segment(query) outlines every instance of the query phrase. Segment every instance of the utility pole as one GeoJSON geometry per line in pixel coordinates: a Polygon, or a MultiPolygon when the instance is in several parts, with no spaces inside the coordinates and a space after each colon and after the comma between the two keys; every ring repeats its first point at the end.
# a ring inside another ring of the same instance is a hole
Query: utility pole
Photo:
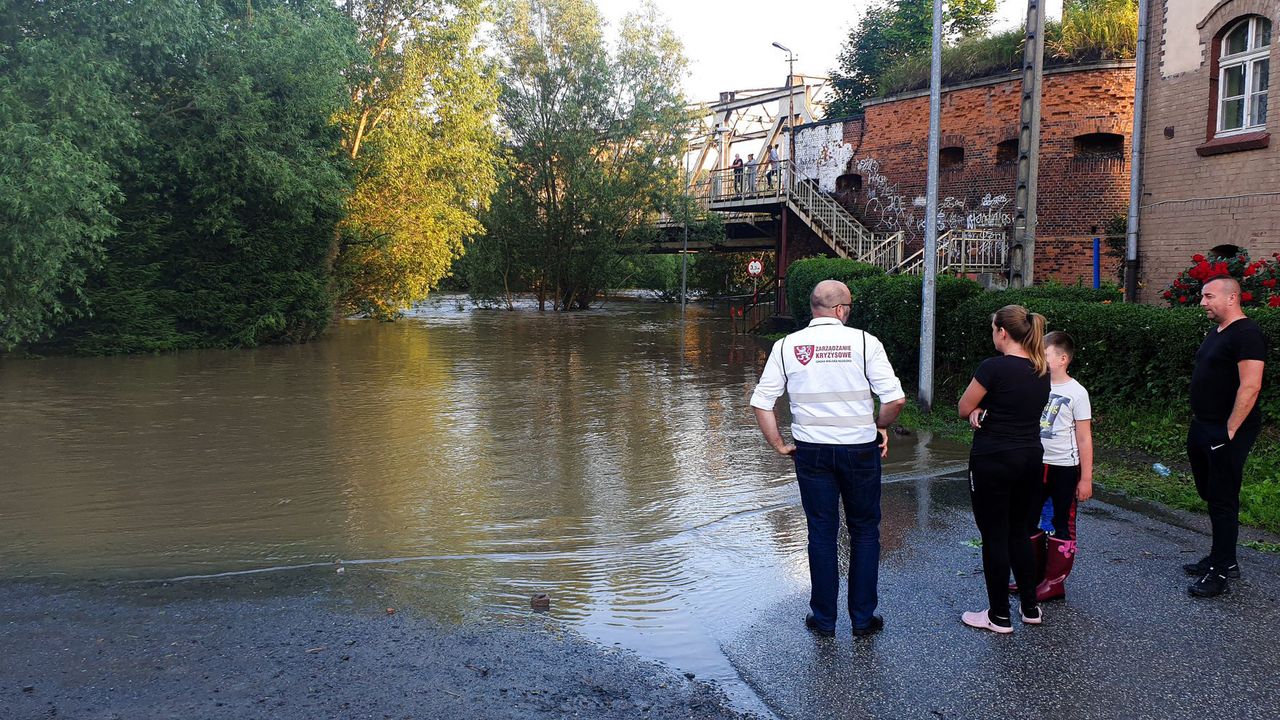
{"type": "Polygon", "coordinates": [[[683,199],[684,209],[684,218],[683,247],[681,257],[681,315],[682,323],[685,318],[687,297],[687,264],[690,214],[689,207],[691,202],[690,189],[690,177],[688,153],[687,152],[683,160],[684,170],[684,186],[685,190],[683,199]]]}
{"type": "MultiPolygon", "coordinates": [[[[791,49],[777,42],[773,42],[772,46],[787,53],[788,71],[786,86],[788,93],[788,115],[786,125],[789,141],[786,172],[780,174],[779,179],[786,191],[789,192],[789,184],[794,182],[795,163],[794,104],[794,66],[795,56],[791,49]]],[[[776,308],[781,312],[787,312],[785,281],[788,264],[786,260],[787,248],[787,209],[785,201],[781,207],[781,234],[778,257],[775,264],[778,279],[776,308]]]]}
{"type": "Polygon", "coordinates": [[[1141,192],[1142,148],[1143,136],[1147,55],[1147,40],[1149,16],[1149,0],[1139,0],[1138,34],[1136,52],[1136,69],[1133,129],[1131,134],[1130,191],[1126,236],[1126,252],[1124,270],[1125,291],[1124,296],[1125,301],[1131,303],[1137,302],[1138,282],[1138,244],[1141,192]]]}
{"type": "Polygon", "coordinates": [[[942,0],[933,0],[933,28],[930,85],[929,127],[927,161],[926,218],[922,288],[918,401],[921,411],[931,413],[934,385],[934,359],[936,304],[938,206],[940,123],[942,23],[942,0]]]}
{"type": "Polygon", "coordinates": [[[1015,199],[1014,235],[1009,252],[1009,283],[1011,287],[1025,287],[1034,284],[1034,251],[1037,216],[1036,210],[1039,154],[1045,18],[1042,0],[1028,0],[1026,39],[1024,48],[1017,184],[1015,199]]]}

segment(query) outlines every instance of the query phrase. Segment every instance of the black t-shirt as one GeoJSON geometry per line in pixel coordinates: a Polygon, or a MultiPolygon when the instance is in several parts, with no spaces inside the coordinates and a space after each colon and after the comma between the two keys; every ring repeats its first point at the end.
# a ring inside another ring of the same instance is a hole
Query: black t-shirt
{"type": "MultiPolygon", "coordinates": [[[[1239,362],[1245,360],[1265,361],[1267,352],[1266,339],[1256,322],[1248,318],[1241,318],[1220,331],[1216,328],[1208,333],[1196,354],[1190,389],[1192,412],[1197,419],[1210,423],[1226,423],[1231,414],[1239,386],[1239,362]]],[[[1260,422],[1260,412],[1256,402],[1244,424],[1252,425],[1260,422]]]]}
{"type": "Polygon", "coordinates": [[[1040,421],[1050,393],[1050,378],[1047,372],[1042,376],[1037,374],[1033,362],[1026,358],[1005,355],[985,359],[974,372],[974,378],[988,391],[978,406],[987,411],[980,428],[975,431],[971,454],[975,455],[996,453],[1016,449],[1041,448],[1040,421]]]}

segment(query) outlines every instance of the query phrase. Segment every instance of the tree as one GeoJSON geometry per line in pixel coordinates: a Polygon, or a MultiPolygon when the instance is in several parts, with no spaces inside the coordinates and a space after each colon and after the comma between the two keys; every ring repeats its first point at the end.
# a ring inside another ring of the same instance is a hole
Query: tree
{"type": "Polygon", "coordinates": [[[481,0],[346,0],[346,11],[357,25],[366,54],[349,74],[351,107],[340,116],[343,152],[356,166],[355,189],[348,203],[347,216],[330,252],[335,269],[340,309],[389,316],[421,299],[441,281],[463,249],[463,239],[480,231],[478,214],[483,211],[496,184],[497,145],[491,122],[496,109],[497,83],[476,36],[484,17],[481,0]]]}
{"type": "Polygon", "coordinates": [[[537,293],[540,308],[550,299],[553,309],[584,309],[618,272],[620,260],[652,239],[652,222],[660,211],[674,207],[679,193],[679,161],[687,116],[678,83],[686,67],[679,40],[661,22],[651,4],[624,19],[613,55],[607,50],[601,16],[591,0],[509,0],[503,4],[497,24],[503,68],[499,106],[511,166],[486,221],[486,232],[475,241],[481,254],[501,262],[488,264],[490,278],[502,277],[508,293],[513,279],[537,293]]]}
{"type": "Polygon", "coordinates": [[[121,198],[112,161],[122,148],[137,140],[137,124],[113,89],[127,78],[119,63],[108,58],[100,37],[70,31],[88,25],[85,4],[69,3],[55,9],[27,3],[0,3],[0,127],[6,128],[0,135],[0,349],[48,338],[58,325],[83,314],[86,275],[100,264],[105,240],[115,232],[117,221],[110,208],[121,198]]]}
{"type": "Polygon", "coordinates": [[[58,341],[73,351],[87,353],[152,351],[201,346],[241,346],[310,339],[326,329],[332,311],[325,257],[349,186],[346,161],[335,151],[340,139],[332,119],[346,105],[342,74],[352,64],[356,46],[353,28],[328,0],[260,0],[241,2],[176,3],[159,0],[111,3],[77,2],[79,18],[59,24],[60,43],[79,36],[98,38],[108,63],[118,63],[123,72],[114,90],[138,125],[137,142],[111,160],[120,198],[111,206],[118,226],[102,243],[102,266],[87,277],[84,294],[92,314],[62,329],[58,341]]]}
{"type": "MultiPolygon", "coordinates": [[[[836,117],[860,113],[862,100],[879,95],[879,79],[889,67],[930,49],[932,44],[932,0],[878,0],[866,13],[847,38],[838,58],[838,67],[831,72],[834,96],[827,109],[828,116],[836,117]]],[[[986,32],[995,13],[995,0],[956,0],[947,3],[944,12],[944,43],[986,32]]]]}

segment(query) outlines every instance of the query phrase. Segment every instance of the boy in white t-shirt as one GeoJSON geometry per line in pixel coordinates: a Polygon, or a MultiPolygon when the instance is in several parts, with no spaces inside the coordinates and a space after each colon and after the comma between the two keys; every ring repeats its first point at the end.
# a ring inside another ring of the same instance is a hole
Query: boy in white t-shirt
{"type": "Polygon", "coordinates": [[[1051,386],[1049,399],[1041,418],[1041,440],[1044,450],[1043,499],[1053,501],[1053,531],[1048,540],[1043,579],[1037,587],[1037,599],[1041,602],[1065,597],[1065,581],[1071,570],[1076,552],[1076,502],[1088,500],[1092,495],[1093,455],[1091,428],[1092,413],[1088,392],[1080,383],[1070,377],[1067,371],[1074,354],[1074,342],[1070,336],[1060,330],[1045,334],[1045,353],[1050,369],[1051,386]]]}

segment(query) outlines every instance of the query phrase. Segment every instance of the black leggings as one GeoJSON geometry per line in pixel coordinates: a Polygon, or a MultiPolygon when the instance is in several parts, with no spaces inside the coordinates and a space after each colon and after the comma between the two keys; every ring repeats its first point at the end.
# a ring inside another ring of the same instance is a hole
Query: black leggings
{"type": "MultiPolygon", "coordinates": [[[[1043,468],[1043,483],[1038,502],[1041,508],[1046,500],[1051,499],[1053,504],[1053,516],[1052,520],[1055,538],[1066,541],[1076,541],[1076,493],[1081,473],[1080,466],[1058,466],[1045,464],[1043,468]]],[[[1033,535],[1039,532],[1039,514],[1037,511],[1028,534],[1033,535]]]]}
{"type": "Polygon", "coordinates": [[[1026,529],[1032,526],[1040,510],[1043,449],[1039,447],[1009,450],[991,454],[971,455],[969,463],[971,499],[975,521],[982,537],[983,567],[991,617],[1010,618],[1007,582],[1011,567],[1018,585],[1023,611],[1036,606],[1036,586],[1033,549],[1026,529]]]}

